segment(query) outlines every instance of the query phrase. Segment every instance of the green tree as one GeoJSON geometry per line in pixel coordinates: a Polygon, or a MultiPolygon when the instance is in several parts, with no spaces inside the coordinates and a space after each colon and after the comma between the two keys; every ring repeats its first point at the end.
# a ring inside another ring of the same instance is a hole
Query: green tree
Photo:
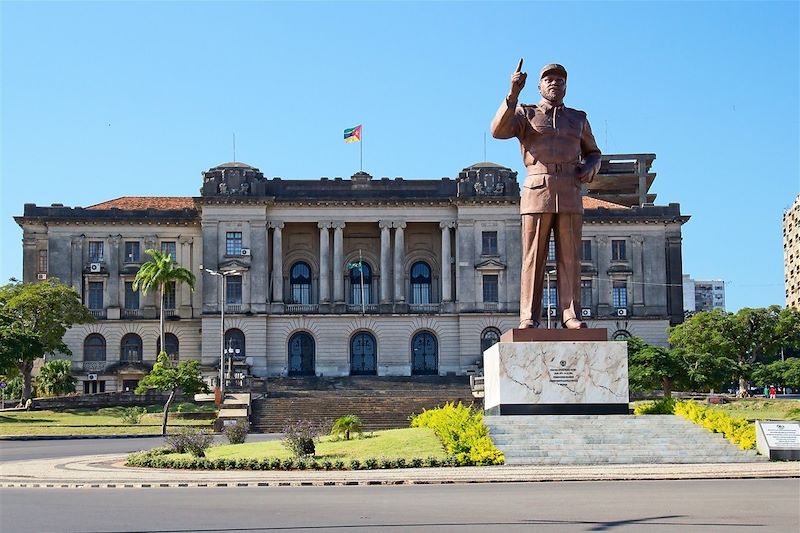
{"type": "Polygon", "coordinates": [[[136,394],[142,394],[151,389],[170,393],[164,407],[162,426],[162,435],[166,435],[166,431],[169,409],[178,391],[189,395],[201,392],[208,392],[208,387],[202,379],[199,367],[199,362],[195,360],[188,360],[182,361],[175,366],[172,365],[166,352],[162,351],[159,355],[158,359],[150,373],[140,381],[135,391],[136,394]]]}
{"type": "Polygon", "coordinates": [[[699,359],[712,357],[721,369],[724,365],[722,360],[727,359],[735,365],[735,374],[738,378],[740,395],[746,393],[754,364],[773,362],[783,348],[796,346],[800,337],[800,318],[797,311],[792,309],[781,309],[778,305],[765,308],[744,308],[735,313],[729,313],[718,310],[697,313],[689,318],[683,323],[670,329],[669,342],[686,353],[692,354],[699,359]]]}
{"type": "Polygon", "coordinates": [[[650,390],[661,388],[665,398],[671,397],[672,392],[677,383],[686,377],[686,362],[679,351],[659,346],[649,345],[641,339],[635,337],[628,340],[629,382],[632,390],[650,390]]]}
{"type": "Polygon", "coordinates": [[[0,288],[0,372],[7,373],[9,368],[16,368],[22,377],[23,383],[21,401],[25,401],[31,397],[32,383],[31,374],[35,360],[47,354],[61,353],[71,356],[71,352],[63,341],[63,337],[67,330],[74,325],[94,321],[92,315],[81,302],[80,296],[75,290],[53,279],[45,282],[31,283],[24,283],[14,280],[0,288]]]}
{"type": "Polygon", "coordinates": [[[151,290],[158,290],[160,294],[160,346],[164,349],[165,345],[164,310],[165,296],[171,289],[171,283],[176,283],[176,289],[179,283],[186,283],[193,291],[196,279],[193,273],[187,269],[175,264],[170,254],[165,254],[155,249],[149,249],[144,252],[153,259],[142,264],[137,273],[132,287],[135,292],[141,289],[145,295],[151,290]]]}
{"type": "Polygon", "coordinates": [[[77,380],[71,374],[71,361],[61,359],[48,361],[41,368],[37,380],[38,387],[43,394],[50,396],[55,396],[67,394],[76,391],[75,385],[77,380]]]}
{"type": "Polygon", "coordinates": [[[350,440],[352,431],[353,432],[361,433],[363,428],[363,424],[360,418],[356,415],[350,414],[341,417],[334,422],[331,431],[331,435],[336,436],[344,435],[345,440],[350,440]]]}

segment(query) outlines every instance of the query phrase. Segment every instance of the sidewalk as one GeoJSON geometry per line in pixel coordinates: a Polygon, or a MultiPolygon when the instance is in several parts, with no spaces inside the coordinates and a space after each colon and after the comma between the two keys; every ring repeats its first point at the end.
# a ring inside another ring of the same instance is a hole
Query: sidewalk
{"type": "Polygon", "coordinates": [[[537,482],[552,481],[647,480],[685,479],[768,478],[800,477],[800,462],[735,463],[721,464],[643,464],[572,466],[511,466],[342,471],[200,471],[129,468],[124,466],[125,454],[113,454],[65,458],[8,462],[0,465],[0,487],[67,488],[142,488],[165,487],[242,487],[374,485],[537,482]]]}

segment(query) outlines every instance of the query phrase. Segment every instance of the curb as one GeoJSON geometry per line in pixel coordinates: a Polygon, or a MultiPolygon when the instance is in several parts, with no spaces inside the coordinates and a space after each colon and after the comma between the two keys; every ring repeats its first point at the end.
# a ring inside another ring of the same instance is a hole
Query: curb
{"type": "Polygon", "coordinates": [[[0,436],[0,441],[31,441],[42,440],[46,441],[53,440],[70,440],[93,439],[119,439],[144,438],[163,437],[160,433],[158,434],[147,434],[125,435],[39,435],[16,435],[0,436]]]}

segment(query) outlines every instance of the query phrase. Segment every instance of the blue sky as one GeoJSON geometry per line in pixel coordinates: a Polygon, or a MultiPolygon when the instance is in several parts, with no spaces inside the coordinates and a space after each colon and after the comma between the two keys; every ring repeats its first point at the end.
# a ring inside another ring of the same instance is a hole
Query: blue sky
{"type": "MultiPolygon", "coordinates": [[[[2,281],[21,274],[21,231],[12,220],[26,202],[85,206],[123,195],[198,195],[201,171],[232,159],[232,134],[236,132],[236,159],[257,166],[269,177],[304,178],[348,176],[358,169],[358,144],[343,144],[342,130],[360,123],[364,126],[364,169],[375,176],[423,178],[455,177],[460,169],[483,159],[484,135],[520,56],[532,75],[521,99],[536,102],[535,74],[544,63],[560,62],[569,69],[568,105],[587,111],[601,149],[607,153],[655,152],[657,204],[678,202],[692,218],[683,230],[684,273],[726,279],[728,309],[784,303],[781,215],[800,191],[798,119],[800,16],[797,2],[517,2],[355,3],[333,2],[121,2],[55,3],[3,1],[2,13],[2,129],[0,167],[2,174],[2,281]]],[[[517,143],[488,138],[487,159],[522,171],[517,143]]]]}

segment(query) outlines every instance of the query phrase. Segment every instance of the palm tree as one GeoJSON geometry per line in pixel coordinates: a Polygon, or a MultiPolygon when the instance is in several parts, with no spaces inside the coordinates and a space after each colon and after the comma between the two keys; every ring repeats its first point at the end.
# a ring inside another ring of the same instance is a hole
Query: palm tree
{"type": "Polygon", "coordinates": [[[161,295],[160,316],[160,340],[161,352],[165,351],[164,309],[165,295],[170,289],[171,283],[175,282],[176,286],[180,283],[186,283],[193,291],[196,280],[195,275],[187,269],[175,264],[170,254],[165,254],[155,249],[149,249],[144,252],[153,259],[142,264],[137,273],[132,287],[134,291],[138,291],[140,286],[144,295],[151,290],[159,290],[161,295]]]}

